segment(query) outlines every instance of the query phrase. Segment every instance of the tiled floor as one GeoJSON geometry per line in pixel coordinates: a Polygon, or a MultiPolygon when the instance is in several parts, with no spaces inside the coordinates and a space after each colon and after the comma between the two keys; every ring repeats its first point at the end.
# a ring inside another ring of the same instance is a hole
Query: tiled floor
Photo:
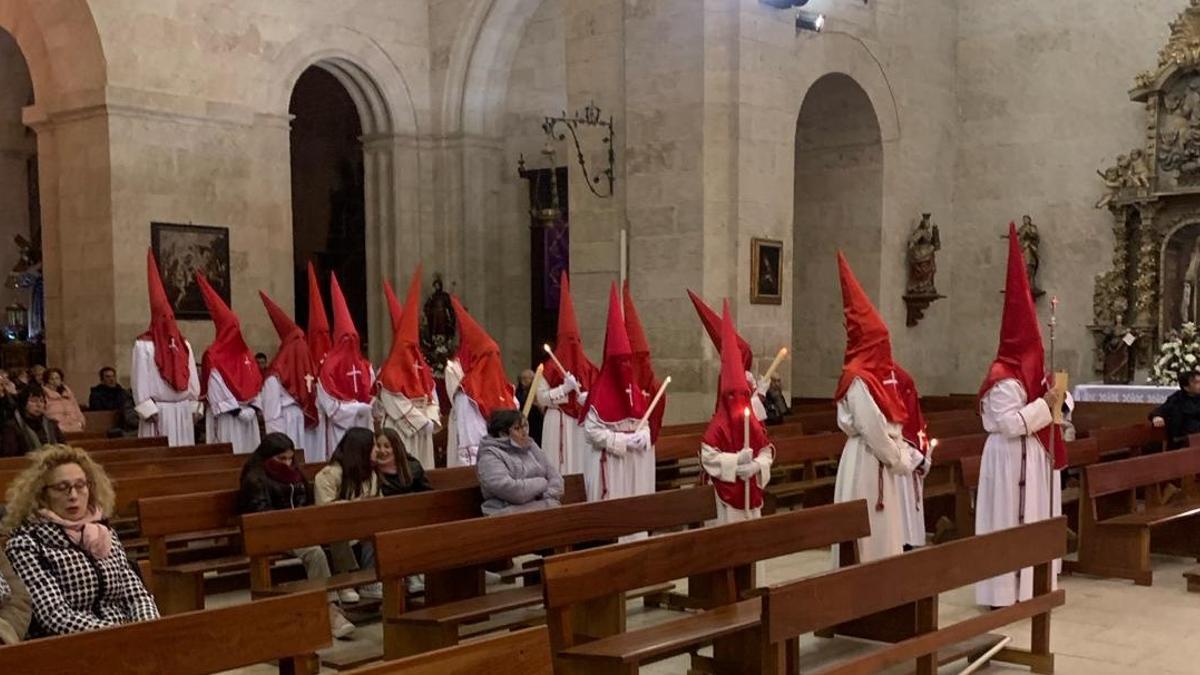
{"type": "MultiPolygon", "coordinates": [[[[1200,643],[1194,638],[1200,622],[1200,594],[1187,594],[1181,573],[1196,563],[1188,559],[1155,557],[1154,586],[1138,587],[1129,582],[1078,577],[1061,577],[1061,585],[1067,592],[1067,605],[1054,613],[1052,625],[1052,647],[1056,655],[1056,675],[1105,675],[1153,673],[1167,675],[1193,675],[1200,672],[1200,643]]],[[[809,552],[763,562],[764,579],[769,583],[793,579],[824,570],[828,564],[827,553],[809,552]]],[[[825,640],[809,637],[801,641],[801,663],[807,670],[869,647],[846,639],[825,640]]],[[[943,625],[980,612],[973,602],[973,591],[969,587],[942,596],[940,614],[943,625]]],[[[332,650],[379,648],[381,630],[378,622],[360,625],[351,641],[340,641],[332,650]]],[[[664,610],[645,610],[636,602],[630,605],[629,626],[647,625],[679,616],[664,610]]],[[[685,674],[688,658],[680,657],[643,668],[642,672],[655,675],[685,674]]],[[[1015,646],[1028,646],[1028,623],[1021,623],[1001,632],[1012,636],[1015,646]]],[[[977,671],[983,673],[1029,672],[1025,669],[995,664],[977,671]]],[[[209,599],[212,606],[246,601],[244,593],[209,599]]],[[[278,672],[273,667],[264,665],[231,672],[246,675],[278,672]]],[[[965,666],[962,661],[943,667],[941,673],[957,673],[965,666]]],[[[911,671],[910,664],[887,672],[899,674],[911,671]]]]}

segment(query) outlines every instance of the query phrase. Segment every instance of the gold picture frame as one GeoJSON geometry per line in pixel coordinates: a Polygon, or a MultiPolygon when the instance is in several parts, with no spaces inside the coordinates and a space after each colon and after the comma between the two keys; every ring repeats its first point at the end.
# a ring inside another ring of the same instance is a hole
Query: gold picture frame
{"type": "Polygon", "coordinates": [[[783,242],[779,240],[760,238],[751,238],[751,304],[759,304],[778,305],[782,304],[782,286],[783,242]]]}

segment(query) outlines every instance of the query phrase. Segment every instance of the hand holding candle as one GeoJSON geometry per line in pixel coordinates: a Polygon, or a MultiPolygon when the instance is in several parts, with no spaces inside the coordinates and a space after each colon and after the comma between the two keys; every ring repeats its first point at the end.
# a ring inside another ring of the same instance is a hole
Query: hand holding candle
{"type": "Polygon", "coordinates": [[[537,394],[538,386],[543,377],[543,366],[539,365],[535,373],[529,389],[526,395],[526,399],[522,411],[523,416],[527,418],[537,394]]]}

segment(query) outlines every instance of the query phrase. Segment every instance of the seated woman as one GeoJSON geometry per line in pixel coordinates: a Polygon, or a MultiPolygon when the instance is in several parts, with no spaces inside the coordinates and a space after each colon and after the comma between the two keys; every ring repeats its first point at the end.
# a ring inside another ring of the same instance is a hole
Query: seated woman
{"type": "Polygon", "coordinates": [[[33,619],[28,636],[61,635],[158,618],[159,614],[153,598],[127,557],[115,532],[105,525],[105,519],[114,506],[114,490],[106,475],[84,450],[63,445],[50,445],[32,455],[31,465],[13,480],[7,494],[9,507],[1,526],[13,532],[6,546],[7,557],[32,597],[33,619]]]}
{"type": "MultiPolygon", "coordinates": [[[[372,456],[375,445],[374,434],[370,429],[362,427],[351,427],[338,443],[326,466],[315,477],[316,504],[321,505],[344,501],[356,501],[380,496],[379,481],[372,464],[372,456]]],[[[353,542],[339,542],[332,544],[330,548],[334,572],[340,574],[363,568],[374,568],[374,550],[370,542],[364,541],[360,545],[361,561],[356,557],[352,548],[353,542]]],[[[358,603],[361,595],[371,599],[382,599],[382,585],[376,582],[356,589],[346,588],[338,591],[339,599],[345,603],[358,603]]]]}
{"type": "Polygon", "coordinates": [[[379,489],[382,496],[390,496],[429,491],[431,487],[420,462],[407,452],[397,431],[386,427],[376,433],[372,457],[378,478],[379,489]]]}
{"type": "Polygon", "coordinates": [[[56,368],[52,368],[45,371],[44,376],[44,390],[46,398],[46,404],[45,415],[56,422],[62,432],[66,433],[83,431],[85,426],[85,419],[73,391],[65,384],[63,370],[56,368]]]}
{"type": "MultiPolygon", "coordinates": [[[[241,474],[238,499],[240,514],[297,508],[312,505],[311,491],[303,474],[296,466],[296,455],[293,441],[284,433],[274,432],[266,435],[244,465],[241,474]]],[[[292,553],[304,563],[306,574],[309,579],[322,579],[331,577],[328,561],[320,545],[293,549],[292,553]]],[[[330,613],[332,633],[335,638],[344,638],[356,629],[333,603],[338,598],[330,592],[330,613]]]]}
{"type": "Polygon", "coordinates": [[[65,438],[57,423],[45,416],[46,400],[42,386],[35,384],[26,385],[16,396],[16,410],[11,419],[6,422],[0,435],[0,456],[21,456],[39,449],[44,445],[64,443],[65,438]]]}
{"type": "Polygon", "coordinates": [[[27,632],[31,618],[31,600],[27,590],[13,569],[1,546],[0,549],[0,645],[17,644],[27,632]]]}
{"type": "Polygon", "coordinates": [[[530,436],[528,422],[519,410],[494,411],[488,423],[488,435],[480,443],[477,464],[477,471],[484,501],[481,508],[484,515],[494,515],[558,507],[563,494],[563,478],[530,436]]]}

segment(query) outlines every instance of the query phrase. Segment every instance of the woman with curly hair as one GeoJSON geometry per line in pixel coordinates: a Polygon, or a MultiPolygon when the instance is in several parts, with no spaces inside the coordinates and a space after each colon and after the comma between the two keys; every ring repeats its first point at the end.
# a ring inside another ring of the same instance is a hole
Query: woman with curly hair
{"type": "Polygon", "coordinates": [[[6,546],[6,555],[32,597],[33,615],[29,637],[72,633],[159,618],[158,608],[125,553],[117,536],[105,523],[115,501],[113,486],[99,465],[82,449],[61,445],[49,445],[30,455],[31,465],[12,482],[7,493],[8,510],[1,525],[13,533],[6,546]]]}

